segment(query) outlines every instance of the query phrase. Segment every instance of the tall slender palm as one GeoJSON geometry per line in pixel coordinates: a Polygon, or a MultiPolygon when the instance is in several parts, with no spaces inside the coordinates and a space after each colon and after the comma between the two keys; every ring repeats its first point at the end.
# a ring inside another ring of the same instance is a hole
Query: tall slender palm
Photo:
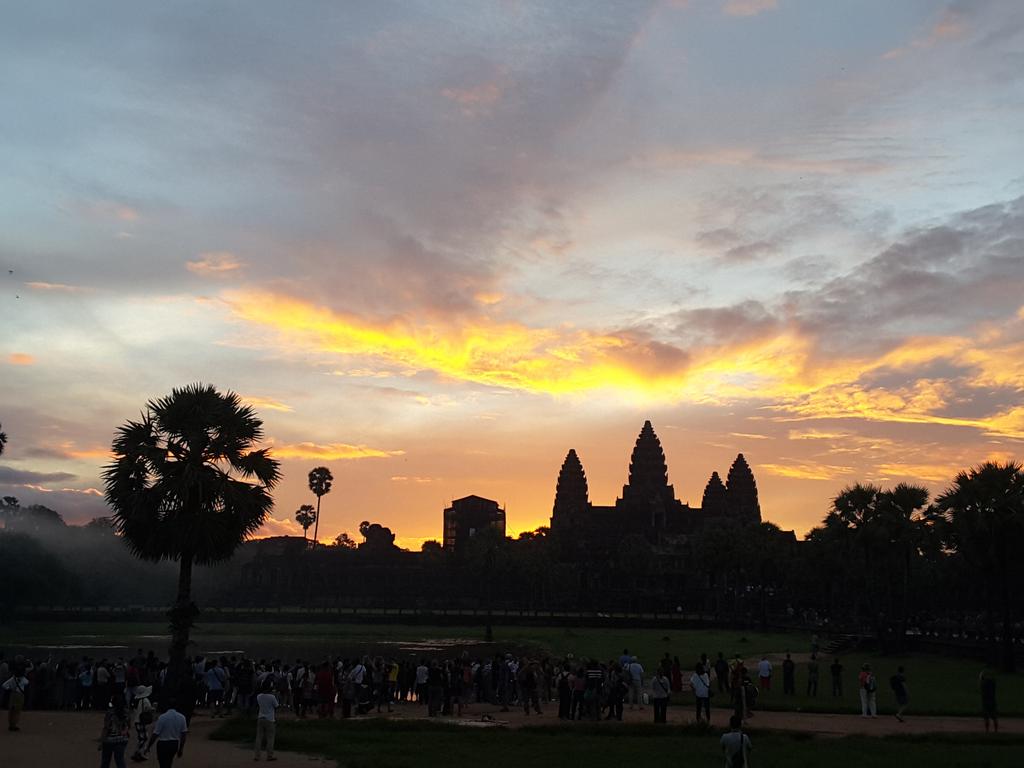
{"type": "Polygon", "coordinates": [[[104,469],[106,498],[113,511],[114,524],[132,553],[141,559],[153,561],[170,560],[180,563],[176,600],[170,612],[171,636],[168,694],[174,696],[185,679],[190,628],[198,611],[191,599],[192,567],[226,560],[245,539],[260,528],[273,505],[270,491],[279,481],[279,465],[265,449],[254,448],[263,438],[262,423],[251,406],[244,405],[235,393],[222,394],[210,385],[193,384],[147,403],[139,421],[128,421],[116,431],[112,446],[114,461],[104,469]]]}
{"type": "MultiPolygon", "coordinates": [[[[0,455],[2,455],[5,449],[7,442],[7,435],[0,428],[0,455]]],[[[0,424],[0,427],[2,427],[2,424],[0,424]]]]}
{"type": "Polygon", "coordinates": [[[985,587],[988,636],[993,644],[995,635],[993,597],[1002,604],[1002,667],[1011,672],[1016,664],[1013,642],[1013,602],[1024,582],[1024,567],[1019,556],[1024,543],[1024,468],[1016,461],[1003,464],[987,462],[977,467],[959,473],[948,490],[937,499],[936,506],[946,519],[947,545],[961,555],[976,573],[981,575],[985,587]]]}
{"type": "Polygon", "coordinates": [[[929,490],[921,486],[900,483],[890,490],[882,492],[879,502],[878,523],[883,530],[888,547],[890,564],[898,576],[900,601],[898,608],[900,620],[899,632],[896,637],[898,650],[905,644],[910,612],[911,574],[915,560],[915,555],[919,553],[925,530],[931,519],[922,512],[928,504],[929,490]]]}
{"type": "Polygon", "coordinates": [[[303,529],[304,536],[304,540],[306,539],[308,528],[312,526],[316,519],[316,513],[314,507],[308,504],[302,504],[295,514],[295,519],[303,529]]]}
{"type": "Polygon", "coordinates": [[[320,509],[321,497],[330,492],[333,480],[333,476],[327,467],[317,467],[310,471],[308,478],[310,490],[317,496],[316,517],[314,531],[314,541],[313,546],[316,547],[318,542],[318,530],[320,519],[320,509]]]}

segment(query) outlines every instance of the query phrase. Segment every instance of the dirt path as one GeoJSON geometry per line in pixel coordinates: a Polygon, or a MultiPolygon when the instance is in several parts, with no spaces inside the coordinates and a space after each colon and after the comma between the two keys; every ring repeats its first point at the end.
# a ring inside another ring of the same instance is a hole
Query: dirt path
{"type": "MultiPolygon", "coordinates": [[[[102,720],[98,713],[30,712],[24,714],[21,732],[15,733],[0,729],[0,754],[4,768],[34,768],[94,766],[100,762],[95,740],[102,720]]],[[[910,717],[902,724],[890,716],[868,719],[852,714],[825,714],[778,712],[757,712],[747,725],[752,728],[798,731],[833,736],[860,734],[874,736],[944,732],[981,733],[984,726],[980,718],[948,717],[910,717]]],[[[254,764],[250,748],[231,743],[210,740],[209,735],[219,723],[201,714],[194,718],[184,758],[174,763],[185,768],[235,768],[254,764]]],[[[519,708],[506,713],[490,705],[472,705],[462,718],[437,718],[437,722],[456,723],[471,727],[516,727],[559,724],[556,704],[548,705],[544,714],[525,716],[519,708]]],[[[278,768],[311,768],[336,765],[333,761],[278,751],[278,768]]],[[[425,710],[422,706],[406,704],[395,707],[394,713],[378,716],[387,719],[425,719],[425,710]]],[[[693,715],[688,706],[669,708],[668,723],[680,725],[692,722],[693,715]]],[[[625,710],[625,722],[649,722],[654,715],[649,707],[642,710],[625,710]]],[[[1024,733],[1024,718],[1001,720],[1001,730],[1010,733],[1024,733]]],[[[727,723],[730,709],[712,709],[712,721],[719,726],[727,723]]],[[[146,765],[155,766],[155,754],[146,765]]],[[[606,723],[607,727],[615,727],[618,723],[606,723]]]]}
{"type": "MultiPolygon", "coordinates": [[[[72,768],[99,766],[100,758],[96,741],[102,722],[101,714],[37,711],[28,711],[23,714],[20,732],[7,731],[5,716],[0,731],[0,763],[6,768],[72,768]]],[[[193,718],[183,758],[174,762],[184,768],[233,768],[255,765],[252,751],[229,742],[211,741],[208,734],[220,723],[203,716],[193,718]]],[[[319,766],[335,766],[336,762],[292,753],[277,752],[278,761],[271,764],[284,768],[315,768],[319,766]]],[[[147,762],[137,764],[156,768],[155,750],[147,762]]],[[[136,744],[133,735],[131,749],[136,744]]],[[[136,765],[126,759],[126,765],[136,765]]]]}

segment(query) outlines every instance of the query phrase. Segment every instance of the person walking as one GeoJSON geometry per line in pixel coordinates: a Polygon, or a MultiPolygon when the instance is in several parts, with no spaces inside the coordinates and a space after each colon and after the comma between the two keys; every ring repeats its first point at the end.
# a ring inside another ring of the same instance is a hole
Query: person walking
{"type": "Polygon", "coordinates": [[[123,693],[115,690],[110,696],[110,705],[105,712],[99,740],[99,748],[101,752],[100,768],[109,768],[112,757],[117,768],[125,768],[124,754],[130,738],[130,717],[126,705],[123,693]]]}
{"type": "Polygon", "coordinates": [[[895,716],[898,721],[904,722],[904,714],[909,702],[908,692],[905,673],[903,667],[899,666],[896,674],[890,678],[890,686],[892,689],[896,700],[897,708],[895,716]]]}
{"type": "Polygon", "coordinates": [[[276,711],[279,706],[279,701],[272,691],[272,686],[265,683],[262,692],[257,695],[256,700],[258,713],[254,760],[259,760],[261,752],[265,748],[267,762],[278,759],[274,756],[274,748],[276,729],[276,711]]]}
{"type": "Polygon", "coordinates": [[[742,718],[734,714],[730,719],[730,730],[721,737],[720,746],[725,758],[725,768],[747,768],[749,754],[752,750],[752,744],[750,738],[742,732],[742,718]]]}
{"type": "Polygon", "coordinates": [[[188,727],[185,716],[175,708],[175,702],[171,701],[169,707],[157,720],[145,752],[147,755],[155,743],[157,748],[157,756],[159,768],[172,768],[175,757],[182,758],[187,737],[188,727]]]}
{"type": "Polygon", "coordinates": [[[860,699],[861,701],[862,717],[876,717],[877,713],[876,697],[877,687],[877,681],[871,669],[870,664],[864,663],[858,678],[860,699]]]}
{"type": "Polygon", "coordinates": [[[988,733],[990,728],[990,720],[995,733],[999,732],[996,698],[996,681],[993,675],[985,669],[980,673],[979,680],[979,688],[981,696],[982,710],[986,733],[988,733]]]}
{"type": "Polygon", "coordinates": [[[842,676],[843,666],[837,656],[830,666],[830,670],[832,687],[832,693],[833,697],[842,697],[842,676]]]}
{"type": "Polygon", "coordinates": [[[138,685],[133,690],[133,705],[131,711],[131,722],[134,727],[137,739],[136,749],[131,758],[135,762],[140,762],[144,760],[143,754],[148,736],[148,727],[154,720],[154,709],[150,699],[152,692],[152,686],[138,685]]]}
{"type": "Polygon", "coordinates": [[[696,716],[697,722],[701,721],[703,710],[705,721],[710,725],[710,702],[711,686],[710,677],[704,666],[698,662],[694,671],[690,678],[690,684],[695,696],[696,708],[696,716]]]}
{"type": "Polygon", "coordinates": [[[651,679],[651,701],[654,712],[654,723],[667,723],[667,709],[671,688],[671,682],[669,677],[665,673],[664,668],[659,668],[651,679]]]}

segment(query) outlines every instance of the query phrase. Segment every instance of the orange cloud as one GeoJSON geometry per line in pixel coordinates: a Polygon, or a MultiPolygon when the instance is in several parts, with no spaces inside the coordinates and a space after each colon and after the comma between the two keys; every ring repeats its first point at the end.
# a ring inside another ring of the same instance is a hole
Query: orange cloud
{"type": "Polygon", "coordinates": [[[392,451],[373,448],[362,445],[354,445],[343,443],[318,444],[310,442],[302,442],[293,444],[280,443],[272,445],[272,453],[275,458],[284,459],[353,460],[371,458],[385,458],[402,455],[405,451],[399,450],[392,451]]]}
{"type": "Polygon", "coordinates": [[[295,411],[292,407],[275,399],[256,396],[242,396],[242,401],[247,404],[258,409],[263,409],[289,413],[295,411]]]}
{"type": "Polygon", "coordinates": [[[435,478],[430,477],[410,476],[393,476],[389,479],[394,482],[410,482],[418,484],[426,484],[434,482],[435,478]]]}
{"type": "Polygon", "coordinates": [[[18,352],[9,354],[8,359],[9,364],[19,366],[29,366],[35,364],[36,360],[34,356],[24,353],[16,353],[18,352]]]}
{"type": "Polygon", "coordinates": [[[444,88],[441,93],[444,97],[463,106],[489,106],[500,100],[502,92],[497,83],[490,82],[467,88],[444,88]]]}
{"type": "Polygon", "coordinates": [[[894,48],[883,54],[881,58],[889,60],[900,58],[914,50],[928,49],[942,42],[961,38],[967,33],[967,24],[961,13],[945,8],[937,21],[931,27],[927,35],[913,39],[907,46],[894,48]]]}
{"type": "Polygon", "coordinates": [[[221,251],[219,252],[207,252],[199,254],[200,259],[186,262],[186,268],[191,272],[204,276],[221,276],[238,270],[245,265],[237,256],[229,252],[221,251]]]}
{"type": "Polygon", "coordinates": [[[839,466],[806,462],[792,464],[762,463],[757,465],[758,471],[777,476],[805,480],[822,480],[829,481],[834,480],[837,476],[853,474],[854,468],[847,466],[839,466]]]}

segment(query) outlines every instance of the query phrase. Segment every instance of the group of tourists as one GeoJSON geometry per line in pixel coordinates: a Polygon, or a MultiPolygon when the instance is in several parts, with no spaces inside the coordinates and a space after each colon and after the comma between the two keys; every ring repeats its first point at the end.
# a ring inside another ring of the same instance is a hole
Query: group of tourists
{"type": "MultiPolygon", "coordinates": [[[[255,757],[273,760],[278,710],[292,711],[297,718],[348,718],[373,712],[391,712],[396,704],[419,704],[429,717],[465,715],[473,704],[487,703],[505,712],[520,707],[526,716],[543,714],[546,706],[555,705],[560,720],[622,720],[625,708],[652,710],[654,723],[667,723],[667,705],[689,691],[694,697],[696,722],[711,724],[711,697],[720,693],[732,708],[730,733],[737,734],[744,721],[753,716],[759,697],[772,692],[776,667],[766,655],[750,667],[739,654],[727,659],[721,651],[713,661],[704,653],[690,666],[665,653],[649,675],[638,657],[625,648],[619,657],[605,662],[590,658],[533,658],[504,652],[485,657],[398,659],[380,656],[332,657],[316,662],[298,658],[294,663],[235,655],[191,658],[171,697],[168,661],[141,651],[129,658],[30,661],[20,656],[7,660],[0,652],[0,704],[8,709],[8,730],[18,731],[23,708],[104,712],[100,739],[102,768],[113,762],[120,768],[133,740],[132,761],[145,761],[155,745],[160,766],[167,766],[183,752],[189,724],[196,709],[204,709],[213,718],[239,713],[257,716],[255,757]]],[[[869,664],[864,664],[857,677],[862,717],[876,717],[878,682],[869,664]]],[[[984,672],[979,681],[986,730],[998,728],[994,677],[984,672]]],[[[901,665],[889,680],[898,720],[903,721],[910,700],[906,671],[901,665]]],[[[796,695],[798,665],[788,652],[781,664],[783,697],[796,695]]],[[[807,696],[817,696],[820,663],[814,651],[804,663],[807,696]]],[[[828,665],[833,698],[844,695],[843,663],[837,657],[828,665]]],[[[723,735],[723,750],[749,746],[749,738],[723,735]]]]}

